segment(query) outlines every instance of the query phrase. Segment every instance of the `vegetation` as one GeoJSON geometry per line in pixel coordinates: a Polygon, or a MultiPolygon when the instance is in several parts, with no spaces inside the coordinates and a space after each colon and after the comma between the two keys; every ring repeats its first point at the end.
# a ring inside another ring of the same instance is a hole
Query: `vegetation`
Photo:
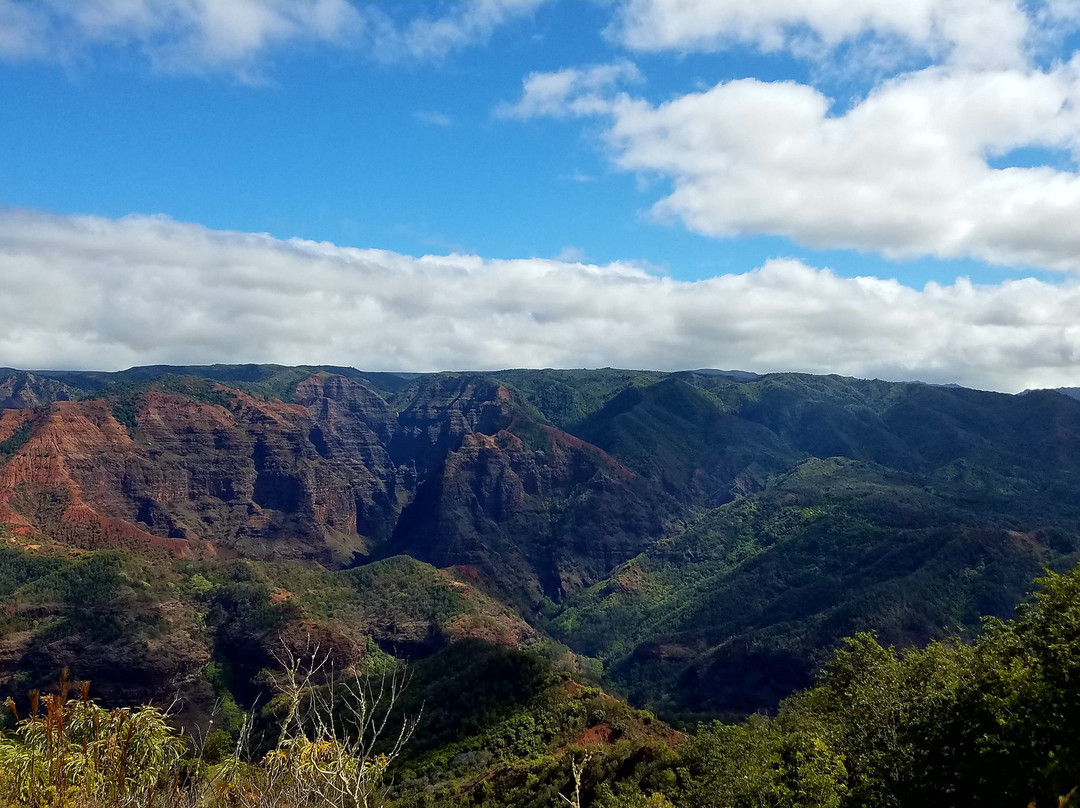
{"type": "Polygon", "coordinates": [[[513,387],[549,421],[560,428],[569,429],[603,407],[611,398],[625,389],[653,384],[668,375],[660,372],[605,369],[601,370],[553,371],[517,370],[502,371],[493,375],[500,381],[513,387]]]}
{"type": "Polygon", "coordinates": [[[33,424],[32,419],[27,419],[20,425],[5,439],[0,442],[0,457],[8,456],[12,455],[16,452],[24,445],[31,435],[33,424]]]}
{"type": "Polygon", "coordinates": [[[88,697],[87,684],[72,698],[65,678],[51,695],[31,694],[25,709],[8,699],[14,723],[0,744],[0,805],[38,808],[126,806],[197,808],[232,806],[393,806],[526,807],[571,804],[593,808],[810,807],[1065,805],[1080,779],[1080,574],[1080,569],[1041,578],[1036,595],[1013,620],[989,619],[973,642],[952,638],[904,650],[882,645],[870,634],[855,635],[834,655],[811,687],[785,700],[773,717],[758,714],[738,723],[707,722],[692,736],[680,736],[651,717],[529,656],[478,645],[444,651],[408,683],[396,675],[375,679],[338,674],[318,647],[310,644],[301,656],[284,652],[271,676],[276,696],[258,713],[250,713],[236,744],[224,749],[174,729],[165,713],[154,707],[104,709],[88,697]],[[418,698],[432,705],[419,721],[418,698]]]}
{"type": "MultiPolygon", "coordinates": [[[[1076,758],[1076,572],[1048,576],[1035,600],[1010,621],[1040,570],[1068,571],[1080,560],[1080,403],[1048,390],[1022,396],[797,374],[643,373],[628,371],[517,371],[377,377],[348,369],[254,366],[134,369],[118,374],[63,374],[64,396],[104,399],[135,440],[106,427],[102,405],[74,403],[38,413],[0,448],[5,485],[0,497],[0,677],[21,713],[6,724],[10,799],[171,800],[189,806],[325,804],[343,798],[402,806],[672,806],[1051,805],[1080,783],[1076,758]],[[344,671],[393,672],[405,660],[414,673],[389,722],[420,716],[413,738],[382,765],[347,706],[344,671]],[[164,745],[183,741],[147,786],[82,782],[91,745],[118,749],[146,703],[163,707],[179,696],[177,712],[144,714],[164,745]],[[66,664],[94,683],[92,694],[28,705],[27,691],[47,688],[66,664]],[[293,664],[309,639],[321,647],[327,663],[316,675],[293,664]],[[48,745],[80,722],[95,722],[104,734],[48,745]],[[146,396],[152,390],[226,407],[227,412],[146,396]],[[77,763],[26,767],[52,750],[77,763]],[[296,390],[313,373],[327,382],[296,390]],[[244,393],[264,400],[237,407],[244,393]]],[[[60,395],[30,378],[24,402],[60,395]]]]}
{"type": "MultiPolygon", "coordinates": [[[[375,637],[389,653],[423,657],[456,636],[519,636],[522,618],[585,658],[583,664],[644,707],[680,724],[774,707],[784,695],[806,685],[841,637],[872,628],[889,645],[923,644],[949,628],[973,629],[981,614],[1008,616],[1040,569],[1064,570],[1080,560],[1080,506],[1072,494],[1080,480],[1080,403],[1049,390],[1021,396],[800,374],[662,373],[607,369],[377,376],[340,368],[247,365],[134,368],[119,374],[67,373],[47,380],[106,399],[137,438],[122,466],[107,448],[73,464],[83,490],[73,493],[63,484],[19,483],[6,501],[47,540],[89,548],[117,546],[92,519],[73,525],[64,516],[79,499],[161,537],[210,542],[231,554],[278,562],[260,569],[263,599],[283,598],[305,616],[375,637]],[[307,407],[229,412],[221,423],[201,421],[200,411],[157,413],[152,435],[133,426],[146,391],[155,389],[232,408],[237,392],[292,401],[299,381],[339,373],[329,397],[307,407]],[[424,563],[473,571],[464,590],[424,563]],[[478,603],[478,592],[507,603],[512,611],[478,603]],[[323,569],[364,564],[337,577],[323,569]],[[471,430],[494,440],[463,443],[471,430]]],[[[197,641],[230,632],[217,607],[184,591],[180,599],[189,619],[206,623],[197,641]]],[[[208,567],[199,574],[217,587],[219,605],[234,586],[208,567]]],[[[225,642],[215,642],[216,661],[224,663],[225,642]]],[[[129,586],[119,604],[139,600],[129,586]]]]}
{"type": "Polygon", "coordinates": [[[643,703],[669,717],[688,713],[744,713],[775,704],[789,691],[806,685],[823,658],[821,649],[833,646],[839,637],[872,627],[886,642],[900,646],[925,643],[949,627],[977,627],[980,614],[1007,615],[1042,567],[1066,568],[1076,562],[1076,532],[1061,529],[1049,509],[1023,533],[988,524],[987,514],[920,485],[917,477],[855,460],[807,460],[790,474],[774,477],[762,490],[702,514],[683,534],[656,543],[645,553],[617,568],[609,578],[567,599],[554,613],[548,629],[567,645],[604,661],[611,676],[643,703]]]}
{"type": "Polygon", "coordinates": [[[0,741],[0,799],[6,805],[39,808],[126,806],[152,806],[177,805],[181,760],[187,744],[172,728],[162,710],[152,707],[106,710],[88,698],[89,683],[83,683],[77,697],[70,699],[66,675],[55,693],[42,696],[36,691],[31,692],[25,717],[20,717],[18,705],[10,697],[6,703],[17,723],[12,735],[0,741]]]}
{"type": "Polygon", "coordinates": [[[690,798],[709,792],[724,795],[723,805],[1024,805],[1051,806],[1080,783],[1075,722],[1080,706],[1077,682],[1080,645],[1080,571],[1044,578],[1035,599],[1014,621],[988,620],[984,631],[971,645],[951,640],[901,652],[882,646],[867,633],[849,639],[811,689],[784,702],[775,719],[757,718],[736,727],[714,724],[703,730],[686,751],[691,778],[700,782],[689,790],[690,798]]]}
{"type": "Polygon", "coordinates": [[[129,385],[135,385],[160,379],[165,376],[207,379],[256,395],[271,397],[286,398],[298,382],[316,372],[336,373],[369,384],[380,391],[393,392],[406,384],[415,374],[401,374],[358,371],[353,368],[330,366],[286,366],[267,364],[184,366],[161,365],[134,367],[127,370],[114,372],[82,371],[38,371],[34,374],[41,379],[62,383],[74,389],[97,395],[129,385]]]}
{"type": "MultiPolygon", "coordinates": [[[[984,630],[972,643],[953,638],[902,651],[881,645],[871,634],[855,635],[835,654],[812,687],[785,700],[774,717],[756,715],[740,723],[708,723],[674,750],[645,742],[620,742],[590,749],[580,783],[582,805],[672,805],[681,807],[832,806],[1055,806],[1080,783],[1080,688],[1080,571],[1042,578],[1039,592],[1014,621],[988,620],[984,630]]],[[[572,762],[584,760],[585,748],[571,744],[553,757],[535,753],[518,762],[488,769],[488,774],[450,800],[406,804],[491,806],[559,804],[557,795],[573,793],[572,762]]]]}
{"type": "Polygon", "coordinates": [[[276,697],[269,707],[277,720],[277,740],[262,755],[251,746],[254,713],[246,720],[232,753],[222,755],[217,734],[195,739],[172,727],[168,714],[153,706],[106,709],[89,698],[89,682],[83,682],[77,696],[71,699],[65,670],[56,692],[43,696],[32,690],[25,718],[12,698],[6,702],[16,726],[0,743],[0,804],[6,808],[316,808],[366,808],[385,804],[385,772],[411,737],[417,718],[407,718],[396,728],[388,723],[405,681],[396,671],[374,679],[353,673],[335,674],[318,645],[310,645],[303,656],[285,652],[275,673],[276,697]]]}

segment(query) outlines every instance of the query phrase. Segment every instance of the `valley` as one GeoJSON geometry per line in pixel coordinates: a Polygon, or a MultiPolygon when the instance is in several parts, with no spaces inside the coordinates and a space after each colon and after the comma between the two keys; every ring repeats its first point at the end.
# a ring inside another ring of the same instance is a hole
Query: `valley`
{"type": "MultiPolygon", "coordinates": [[[[866,628],[899,645],[921,644],[948,628],[971,629],[985,613],[1007,617],[1041,569],[1071,567],[1080,548],[1080,506],[1072,496],[1080,469],[1080,402],[1049,390],[1013,396],[954,388],[784,374],[514,370],[486,374],[368,375],[351,369],[218,365],[205,368],[138,368],[116,374],[6,372],[0,436],[0,519],[10,552],[55,550],[69,564],[88,551],[119,552],[132,563],[255,568],[275,591],[290,592],[289,577],[322,576],[339,592],[344,579],[404,565],[431,570],[449,594],[486,614],[488,635],[556,644],[638,703],[670,716],[741,714],[768,707],[809,680],[823,653],[841,637],[866,628]]],[[[358,643],[370,634],[390,652],[423,653],[427,640],[345,619],[342,630],[358,643]]],[[[447,616],[411,626],[426,639],[446,630],[447,616]]],[[[170,612],[174,621],[190,607],[181,595],[170,612]]],[[[369,621],[387,623],[379,608],[368,607],[369,621]]],[[[319,617],[291,595],[306,620],[319,617]]]]}
{"type": "Polygon", "coordinates": [[[869,630],[886,646],[921,647],[938,638],[978,636],[983,616],[1010,617],[1043,570],[1071,570],[1080,557],[1080,401],[1051,390],[1010,396],[958,388],[793,374],[519,370],[486,373],[368,374],[348,368],[258,366],[136,368],[119,373],[0,371],[0,681],[13,693],[49,685],[66,666],[106,705],[178,703],[180,725],[195,728],[210,720],[234,738],[249,711],[267,700],[267,673],[280,664],[281,649],[316,644],[341,671],[405,661],[419,681],[405,705],[416,710],[436,697],[404,772],[414,782],[440,783],[492,765],[492,743],[525,760],[553,743],[678,745],[681,731],[776,710],[782,700],[812,685],[845,637],[869,630]],[[521,720],[530,727],[519,743],[496,738],[521,720]],[[579,687],[601,701],[579,715],[579,687]]]}

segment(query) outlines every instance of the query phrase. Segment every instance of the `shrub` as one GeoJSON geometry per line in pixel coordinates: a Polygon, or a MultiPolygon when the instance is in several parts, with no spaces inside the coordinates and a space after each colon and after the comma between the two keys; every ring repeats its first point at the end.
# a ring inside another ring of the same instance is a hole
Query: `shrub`
{"type": "Polygon", "coordinates": [[[8,804],[30,808],[88,808],[103,806],[151,808],[176,805],[179,794],[178,765],[188,743],[171,727],[165,712],[153,707],[105,709],[88,698],[88,683],[83,683],[78,697],[68,699],[69,685],[64,673],[57,693],[43,696],[33,690],[27,716],[20,718],[15,702],[8,698],[7,705],[17,719],[14,737],[0,741],[0,782],[8,804]]]}

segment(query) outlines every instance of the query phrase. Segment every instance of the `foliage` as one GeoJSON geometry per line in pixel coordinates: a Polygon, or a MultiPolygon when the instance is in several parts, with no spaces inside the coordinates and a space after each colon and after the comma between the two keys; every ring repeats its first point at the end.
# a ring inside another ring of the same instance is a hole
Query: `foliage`
{"type": "Polygon", "coordinates": [[[792,726],[789,720],[770,721],[759,715],[740,725],[712,725],[703,729],[686,751],[684,757],[690,776],[682,799],[692,805],[716,804],[732,808],[751,808],[762,805],[782,807],[839,808],[846,793],[846,768],[842,757],[830,746],[823,726],[792,726]]]}
{"type": "MultiPolygon", "coordinates": [[[[17,723],[14,737],[0,741],[0,788],[4,798],[14,805],[30,808],[89,808],[93,806],[136,806],[150,808],[175,804],[178,766],[187,743],[175,733],[162,710],[153,707],[105,709],[88,699],[88,683],[83,683],[79,697],[69,699],[67,680],[62,678],[58,693],[44,696],[31,692],[28,714],[17,723]]],[[[9,698],[7,705],[18,719],[17,705],[9,698]]]]}
{"type": "Polygon", "coordinates": [[[467,598],[454,587],[450,586],[434,567],[405,556],[396,556],[362,567],[342,572],[339,579],[349,586],[359,607],[368,614],[375,614],[392,623],[423,621],[436,630],[448,624],[453,616],[472,610],[467,598]]]}
{"type": "MultiPolygon", "coordinates": [[[[680,535],[664,539],[596,585],[571,597],[553,614],[548,629],[569,646],[604,661],[610,679],[650,707],[670,717],[691,708],[706,716],[771,708],[786,694],[805,685],[827,649],[845,635],[873,628],[885,642],[900,645],[922,644],[951,627],[977,628],[980,614],[1008,615],[1040,568],[1075,563],[1075,555],[1059,555],[1047,545],[1059,542],[1048,508],[1040,529],[1023,534],[987,524],[988,517],[924,487],[917,477],[849,459],[807,460],[788,474],[776,476],[761,490],[705,512],[680,535]]],[[[1076,527],[1063,520],[1060,528],[1075,540],[1076,527]]]]}
{"type": "Polygon", "coordinates": [[[386,771],[413,734],[419,717],[404,718],[397,729],[387,734],[390,717],[408,680],[399,670],[373,679],[362,675],[338,676],[317,644],[309,644],[300,655],[285,649],[274,679],[279,694],[273,705],[279,717],[277,742],[257,766],[246,765],[241,756],[250,735],[251,722],[246,725],[234,756],[223,764],[213,790],[220,801],[232,808],[292,808],[328,806],[335,808],[373,808],[384,803],[386,771]]]}
{"type": "Polygon", "coordinates": [[[443,763],[463,752],[486,751],[498,757],[527,755],[545,744],[542,727],[550,722],[526,707],[567,677],[555,672],[536,655],[498,647],[478,640],[467,640],[453,644],[430,658],[415,663],[412,686],[405,696],[404,709],[414,711],[424,704],[424,715],[419,734],[410,751],[410,755],[437,750],[443,763]]]}
{"type": "Polygon", "coordinates": [[[9,547],[0,547],[0,597],[7,598],[24,586],[48,575],[68,565],[70,562],[58,556],[35,554],[9,547]]]}
{"type": "MultiPolygon", "coordinates": [[[[1046,806],[1063,805],[1080,778],[1080,570],[1042,578],[1036,596],[1015,621],[989,620],[984,632],[970,642],[950,639],[903,651],[881,644],[869,633],[854,635],[835,653],[811,688],[784,701],[774,717],[756,715],[738,724],[709,723],[679,748],[664,750],[642,736],[626,736],[608,745],[577,748],[565,733],[512,754],[507,736],[498,736],[504,756],[478,756],[476,740],[450,745],[449,750],[473,749],[469,757],[458,750],[459,769],[444,765],[442,787],[432,793],[429,778],[408,782],[399,799],[402,806],[552,806],[580,796],[580,804],[597,808],[666,804],[682,808],[754,808],[761,806],[856,808],[860,806],[1046,806]],[[469,763],[487,768],[482,775],[470,774],[469,763]]],[[[513,709],[513,722],[535,721],[542,701],[533,696],[513,709]]],[[[621,723],[612,714],[602,722],[621,723]]]]}
{"type": "Polygon", "coordinates": [[[104,710],[86,697],[67,698],[66,683],[55,696],[32,697],[32,707],[0,745],[0,798],[19,808],[132,806],[186,808],[422,806],[546,808],[567,803],[585,808],[856,808],[860,806],[1049,806],[1065,804],[1080,779],[1080,567],[1040,579],[1036,597],[1012,620],[989,619],[983,632],[969,642],[952,639],[902,651],[882,644],[871,634],[855,634],[834,654],[812,687],[785,700],[774,716],[755,715],[737,724],[709,723],[684,742],[652,718],[524,654],[474,645],[437,656],[402,692],[403,679],[342,675],[314,645],[300,655],[285,651],[271,675],[277,695],[261,712],[277,729],[267,753],[249,754],[253,715],[231,755],[218,751],[185,762],[186,742],[154,708],[104,710]],[[415,707],[430,698],[432,714],[420,722],[415,707]],[[410,749],[404,745],[415,730],[419,742],[410,749]]]}
{"type": "Polygon", "coordinates": [[[385,803],[384,774],[416,729],[416,717],[404,720],[396,730],[387,723],[407,679],[398,672],[374,679],[359,675],[337,677],[317,645],[300,656],[285,652],[275,679],[279,694],[275,702],[282,714],[276,744],[261,758],[250,758],[249,738],[254,716],[249,717],[231,754],[223,754],[227,737],[211,732],[200,749],[173,727],[166,713],[155,707],[105,709],[89,698],[89,683],[83,682],[78,696],[71,699],[65,671],[56,693],[43,696],[33,690],[27,715],[21,719],[15,701],[9,698],[6,704],[17,721],[13,734],[0,740],[0,804],[6,808],[331,808],[372,808],[385,803]]]}
{"type": "Polygon", "coordinates": [[[984,633],[971,644],[944,641],[901,652],[881,645],[869,634],[854,636],[833,658],[814,687],[786,701],[774,719],[756,717],[739,726],[715,724],[703,730],[686,751],[690,780],[682,799],[694,806],[704,793],[723,794],[721,805],[952,806],[1034,805],[1051,806],[1080,783],[1080,689],[1080,567],[1066,575],[1051,575],[1039,581],[1041,590],[1015,621],[990,620],[984,633]]]}
{"type": "Polygon", "coordinates": [[[33,420],[28,418],[6,438],[0,442],[0,458],[12,455],[20,449],[29,439],[33,429],[33,420]]]}
{"type": "Polygon", "coordinates": [[[492,376],[513,387],[551,423],[561,428],[570,428],[601,408],[615,395],[627,388],[652,384],[664,378],[667,374],[658,372],[605,369],[599,370],[523,370],[503,370],[492,376]]]}

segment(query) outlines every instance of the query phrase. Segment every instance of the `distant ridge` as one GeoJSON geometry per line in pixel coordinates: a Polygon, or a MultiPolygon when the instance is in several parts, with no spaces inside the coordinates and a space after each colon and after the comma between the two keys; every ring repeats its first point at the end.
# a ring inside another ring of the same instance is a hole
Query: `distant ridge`
{"type": "MultiPolygon", "coordinates": [[[[226,384],[262,384],[284,373],[295,374],[299,372],[313,373],[322,372],[340,375],[353,380],[361,380],[383,391],[394,392],[422,374],[406,372],[369,372],[350,367],[327,365],[302,365],[294,366],[249,363],[245,364],[176,365],[163,364],[132,367],[121,371],[29,370],[32,375],[61,382],[71,387],[97,393],[113,385],[147,382],[166,376],[193,376],[226,384]]],[[[27,372],[8,368],[0,368],[0,374],[13,374],[27,372]]]]}
{"type": "Polygon", "coordinates": [[[697,369],[690,372],[702,375],[727,377],[739,381],[755,381],[762,378],[762,374],[740,370],[729,370],[711,369],[708,368],[704,369],[697,369]]]}

